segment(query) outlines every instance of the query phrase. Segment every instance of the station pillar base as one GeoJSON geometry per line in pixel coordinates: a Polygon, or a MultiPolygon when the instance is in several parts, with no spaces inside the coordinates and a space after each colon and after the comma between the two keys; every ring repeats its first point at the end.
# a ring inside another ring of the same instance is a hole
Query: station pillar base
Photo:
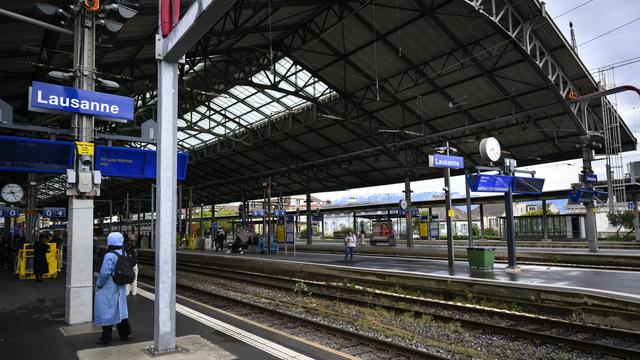
{"type": "Polygon", "coordinates": [[[230,360],[238,358],[236,354],[232,354],[198,335],[188,335],[176,339],[178,346],[175,352],[166,352],[156,355],[151,352],[153,341],[134,343],[117,346],[102,347],[78,351],[77,355],[79,360],[118,360],[122,359],[135,360],[147,360],[155,357],[165,360],[186,360],[215,359],[230,360]]]}

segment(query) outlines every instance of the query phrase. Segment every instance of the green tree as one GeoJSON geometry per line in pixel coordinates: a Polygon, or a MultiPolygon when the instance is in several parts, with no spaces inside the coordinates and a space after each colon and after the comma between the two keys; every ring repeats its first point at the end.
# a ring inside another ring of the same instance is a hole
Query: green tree
{"type": "Polygon", "coordinates": [[[476,224],[472,224],[472,236],[480,236],[480,229],[478,225],[476,224]]]}
{"type": "Polygon", "coordinates": [[[627,236],[633,232],[635,228],[634,223],[634,212],[626,210],[628,211],[624,211],[610,212],[607,215],[610,224],[614,226],[619,226],[616,232],[616,236],[619,237],[619,233],[622,228],[629,230],[625,236],[627,236]]]}
{"type": "MultiPolygon", "coordinates": [[[[539,210],[533,210],[525,212],[522,216],[543,216],[543,210],[541,209],[537,209],[539,210]]],[[[557,215],[558,213],[559,212],[547,210],[547,215],[557,215]]]]}

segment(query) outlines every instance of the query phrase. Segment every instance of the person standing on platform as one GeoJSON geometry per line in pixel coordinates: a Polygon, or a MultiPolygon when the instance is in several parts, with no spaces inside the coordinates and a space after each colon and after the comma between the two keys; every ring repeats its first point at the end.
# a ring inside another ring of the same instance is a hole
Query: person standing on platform
{"type": "Polygon", "coordinates": [[[132,265],[135,276],[132,283],[126,285],[126,295],[132,294],[133,296],[137,295],[137,280],[139,268],[137,263],[138,255],[138,250],[135,241],[129,240],[125,245],[125,251],[126,255],[129,259],[130,264],[132,265]]]}
{"type": "Polygon", "coordinates": [[[46,256],[48,251],[48,237],[42,233],[34,245],[34,254],[33,271],[35,275],[36,282],[42,282],[43,275],[49,272],[48,268],[48,264],[46,256]]]}
{"type": "Polygon", "coordinates": [[[114,276],[117,262],[121,259],[125,258],[123,249],[122,249],[124,238],[122,234],[118,232],[111,232],[107,238],[107,251],[104,256],[96,284],[94,308],[94,323],[98,326],[102,326],[102,334],[97,344],[107,345],[111,343],[113,325],[117,325],[118,334],[123,341],[130,341],[131,329],[128,319],[128,311],[125,285],[119,285],[114,282],[114,276]]]}
{"type": "Polygon", "coordinates": [[[345,265],[350,264],[348,265],[353,265],[353,258],[357,240],[356,236],[351,232],[353,231],[348,231],[344,241],[345,243],[345,257],[344,259],[345,265]]]}
{"type": "Polygon", "coordinates": [[[216,247],[215,251],[224,251],[224,243],[226,239],[226,234],[223,228],[218,229],[218,233],[216,239],[216,247]]]}

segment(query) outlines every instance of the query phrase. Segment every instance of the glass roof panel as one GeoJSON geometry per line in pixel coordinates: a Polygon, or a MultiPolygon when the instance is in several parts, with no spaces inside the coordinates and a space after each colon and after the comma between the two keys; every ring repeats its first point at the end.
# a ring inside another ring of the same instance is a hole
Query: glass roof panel
{"type": "MultiPolygon", "coordinates": [[[[214,97],[206,104],[198,106],[195,110],[184,114],[178,121],[179,127],[185,127],[189,123],[201,128],[207,132],[198,132],[183,130],[179,130],[178,138],[183,146],[189,148],[194,148],[222,138],[212,134],[229,134],[245,130],[246,127],[251,127],[272,117],[308,104],[309,102],[297,96],[290,95],[280,89],[295,93],[299,93],[307,97],[323,97],[334,92],[304,69],[297,65],[290,59],[285,57],[277,61],[274,66],[260,71],[251,77],[250,81],[261,86],[257,87],[242,85],[233,86],[225,93],[214,97]],[[274,85],[274,67],[276,72],[274,85]]],[[[205,71],[203,66],[197,65],[189,71],[189,76],[196,72],[205,71]]]]}

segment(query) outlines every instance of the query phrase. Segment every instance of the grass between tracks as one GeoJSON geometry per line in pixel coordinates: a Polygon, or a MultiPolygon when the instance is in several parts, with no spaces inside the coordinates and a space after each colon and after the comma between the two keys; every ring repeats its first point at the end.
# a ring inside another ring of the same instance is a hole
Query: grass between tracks
{"type": "Polygon", "coordinates": [[[460,323],[456,322],[443,323],[435,321],[429,316],[416,317],[414,313],[409,311],[400,316],[381,307],[366,307],[344,304],[338,301],[327,301],[309,297],[299,303],[290,305],[295,306],[311,315],[319,316],[336,322],[349,323],[362,333],[372,332],[395,341],[399,340],[408,343],[419,344],[423,346],[437,348],[453,353],[477,359],[493,359],[496,355],[487,354],[466,344],[458,345],[450,339],[437,339],[437,333],[458,337],[462,336],[468,340],[470,335],[465,332],[460,323]]]}

